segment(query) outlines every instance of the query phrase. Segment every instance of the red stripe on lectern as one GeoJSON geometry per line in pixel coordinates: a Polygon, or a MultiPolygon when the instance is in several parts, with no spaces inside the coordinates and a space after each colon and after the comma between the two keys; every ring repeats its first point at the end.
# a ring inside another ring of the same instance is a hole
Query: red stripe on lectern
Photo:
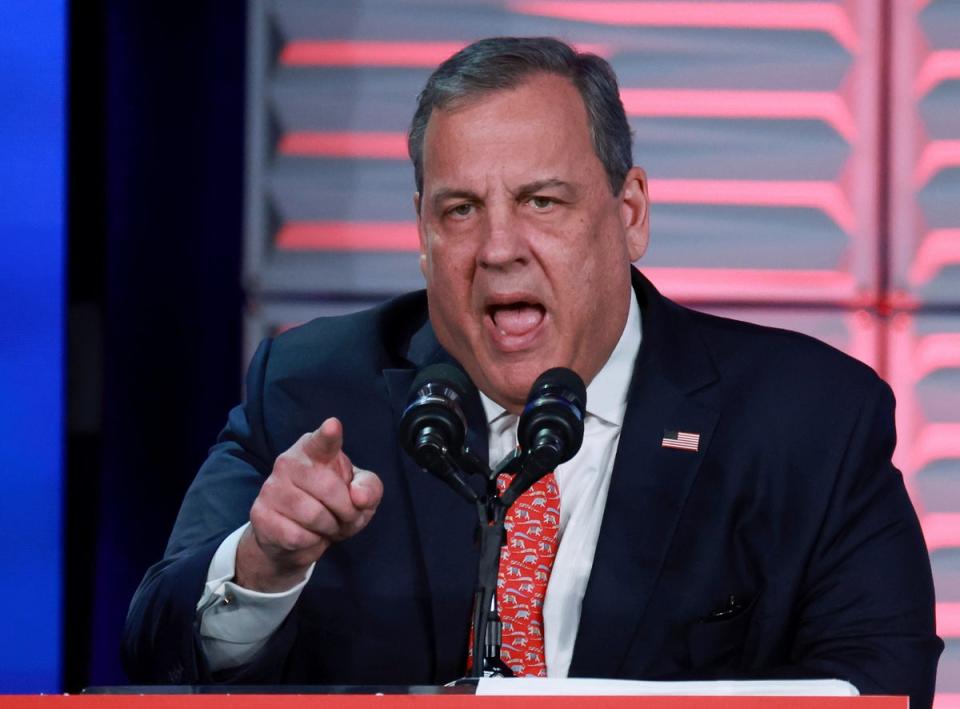
{"type": "Polygon", "coordinates": [[[645,89],[623,88],[620,93],[627,114],[633,116],[646,116],[737,118],[794,120],[819,120],[829,125],[848,141],[854,140],[857,132],[854,118],[840,95],[828,92],[665,89],[645,89]]]}
{"type": "Polygon", "coordinates": [[[402,222],[398,223],[382,222],[357,223],[352,222],[289,222],[282,227],[275,239],[277,248],[284,250],[399,251],[418,251],[418,238],[416,226],[413,222],[402,222]]]}
{"type": "Polygon", "coordinates": [[[857,35],[843,7],[823,2],[729,2],[717,3],[697,1],[655,2],[625,2],[534,0],[514,0],[507,5],[513,12],[591,23],[636,26],[647,26],[820,31],[833,37],[848,50],[855,52],[858,44],[857,35]]]}
{"type": "Polygon", "coordinates": [[[641,261],[640,268],[659,288],[672,297],[693,301],[718,300],[733,302],[755,300],[758,293],[770,298],[795,302],[821,302],[825,297],[845,302],[858,296],[857,283],[851,274],[838,271],[771,269],[673,268],[644,267],[641,261]]]}
{"type": "Polygon", "coordinates": [[[408,158],[406,137],[404,133],[383,132],[369,132],[365,133],[343,132],[296,131],[282,135],[277,149],[281,154],[289,156],[320,157],[341,157],[375,159],[404,159],[408,158]]]}
{"type": "Polygon", "coordinates": [[[923,239],[916,253],[910,268],[908,278],[913,286],[922,286],[935,278],[942,269],[948,266],[960,265],[960,229],[942,229],[929,232],[923,239]]]}
{"type": "MultiPolygon", "coordinates": [[[[584,706],[584,696],[486,696],[403,694],[337,694],[334,701],[326,701],[327,695],[259,694],[228,694],[226,687],[223,694],[83,695],[7,695],[2,698],[3,709],[221,709],[227,705],[232,709],[315,709],[319,706],[335,705],[339,709],[426,709],[575,709],[584,706]]],[[[696,696],[694,704],[702,709],[795,709],[907,709],[909,699],[905,696],[815,697],[790,696],[778,697],[751,696],[696,696]]],[[[649,709],[689,709],[692,699],[688,696],[635,697],[612,696],[593,696],[588,698],[591,709],[621,709],[625,706],[642,707],[649,709]]]]}
{"type": "Polygon", "coordinates": [[[651,201],[665,203],[809,208],[818,210],[826,214],[846,233],[853,233],[856,225],[856,220],[847,198],[838,184],[826,181],[724,180],[655,179],[650,181],[651,201]]]}
{"type": "Polygon", "coordinates": [[[464,47],[463,42],[409,42],[367,41],[326,41],[294,40],[285,45],[280,54],[280,63],[289,66],[381,66],[434,67],[464,47]]]}

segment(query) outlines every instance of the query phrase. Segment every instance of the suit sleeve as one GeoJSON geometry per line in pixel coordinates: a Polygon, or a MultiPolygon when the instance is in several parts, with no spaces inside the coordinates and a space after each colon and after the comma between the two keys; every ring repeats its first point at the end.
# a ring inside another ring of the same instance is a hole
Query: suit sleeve
{"type": "Polygon", "coordinates": [[[909,694],[913,709],[931,707],[938,657],[944,645],[935,633],[934,598],[930,564],[918,520],[899,474],[890,461],[895,444],[894,399],[888,386],[880,380],[866,399],[850,434],[798,600],[798,623],[790,659],[796,676],[822,676],[848,679],[864,694],[909,694]]]}
{"type": "Polygon", "coordinates": [[[262,344],[252,359],[246,382],[247,394],[245,403],[231,410],[226,426],[186,494],[163,559],[147,570],[128,611],[122,646],[124,665],[130,679],[137,683],[189,684],[222,681],[249,683],[279,681],[282,666],[295,637],[295,623],[288,619],[249,665],[224,675],[213,675],[205,665],[199,639],[197,604],[202,595],[209,565],[218,546],[233,531],[248,521],[250,508],[264,480],[270,473],[275,455],[263,423],[263,394],[272,343],[268,340],[262,344]]]}

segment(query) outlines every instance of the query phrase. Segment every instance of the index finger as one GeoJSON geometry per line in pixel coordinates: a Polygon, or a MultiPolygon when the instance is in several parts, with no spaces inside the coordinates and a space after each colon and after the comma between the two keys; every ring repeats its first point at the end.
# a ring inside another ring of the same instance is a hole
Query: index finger
{"type": "Polygon", "coordinates": [[[310,459],[318,463],[331,463],[341,451],[342,446],[343,430],[341,422],[335,416],[327,419],[313,432],[306,437],[303,442],[303,450],[310,459]]]}

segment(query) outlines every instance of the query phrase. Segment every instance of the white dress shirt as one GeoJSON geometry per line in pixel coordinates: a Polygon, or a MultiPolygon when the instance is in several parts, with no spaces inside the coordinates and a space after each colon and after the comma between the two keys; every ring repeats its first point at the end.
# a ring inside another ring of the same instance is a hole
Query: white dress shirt
{"type": "MultiPolygon", "coordinates": [[[[554,472],[560,491],[560,542],[546,593],[543,611],[547,673],[551,677],[567,677],[580,619],[582,602],[590,574],[626,406],[628,389],[641,339],[640,311],[631,290],[629,313],[625,328],[611,356],[587,388],[587,408],[583,444],[577,455],[554,472]]],[[[205,588],[197,607],[202,645],[212,671],[238,666],[252,659],[291,611],[315,566],[310,566],[303,581],[285,593],[262,593],[245,589],[233,583],[236,551],[246,524],[226,538],[211,560],[205,588]]],[[[480,392],[489,427],[489,460],[493,466],[516,447],[518,418],[480,392]]]]}

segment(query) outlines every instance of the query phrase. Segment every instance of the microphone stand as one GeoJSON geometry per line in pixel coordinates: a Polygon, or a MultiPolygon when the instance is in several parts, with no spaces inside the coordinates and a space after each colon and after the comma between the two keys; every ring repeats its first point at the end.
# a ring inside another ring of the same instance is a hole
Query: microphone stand
{"type": "Polygon", "coordinates": [[[454,686],[462,684],[476,684],[482,677],[514,677],[513,671],[503,662],[500,654],[502,642],[502,624],[497,607],[497,586],[499,574],[500,552],[506,541],[505,519],[508,511],[517,498],[547,471],[556,466],[553,462],[542,459],[543,451],[525,452],[519,449],[509,454],[492,470],[473,455],[467,447],[455,458],[445,449],[440,456],[444,467],[434,466],[439,474],[462,496],[475,503],[480,529],[480,550],[473,622],[474,634],[472,650],[473,658],[470,675],[453,682],[454,686]],[[462,471],[483,476],[486,480],[485,494],[481,496],[465,483],[460,475],[462,471]],[[515,478],[501,497],[496,480],[502,474],[512,474],[515,478]]]}
{"type": "Polygon", "coordinates": [[[558,464],[570,459],[582,444],[586,394],[585,384],[574,371],[562,368],[549,369],[538,377],[532,387],[518,426],[518,448],[492,469],[463,445],[466,421],[459,404],[467,387],[466,377],[457,369],[444,365],[431,365],[418,375],[411,390],[411,400],[401,418],[401,442],[405,450],[423,469],[443,480],[465,499],[475,504],[480,528],[480,555],[475,596],[473,658],[470,676],[452,684],[475,683],[482,677],[514,675],[501,659],[502,625],[497,608],[497,589],[501,550],[506,540],[505,520],[508,510],[521,494],[558,464]],[[463,473],[481,476],[485,481],[485,494],[481,495],[464,479],[463,473]],[[515,475],[502,497],[497,486],[498,476],[507,473],[515,475]]]}
{"type": "MultiPolygon", "coordinates": [[[[519,472],[522,466],[523,458],[519,452],[509,454],[494,470],[486,470],[486,494],[475,501],[480,528],[480,552],[474,610],[473,661],[470,676],[458,680],[453,684],[475,684],[481,677],[513,677],[513,672],[502,660],[500,653],[502,641],[502,626],[497,607],[497,588],[501,550],[506,540],[505,519],[509,506],[504,504],[498,490],[496,481],[500,474],[519,472]]],[[[476,469],[476,461],[470,461],[465,467],[476,469]]]]}
{"type": "Polygon", "coordinates": [[[502,505],[497,496],[478,501],[477,506],[481,526],[480,545],[480,555],[475,596],[472,678],[500,676],[513,676],[512,672],[502,661],[500,654],[502,638],[502,627],[497,608],[497,583],[501,549],[505,542],[505,519],[507,508],[502,505]]]}

